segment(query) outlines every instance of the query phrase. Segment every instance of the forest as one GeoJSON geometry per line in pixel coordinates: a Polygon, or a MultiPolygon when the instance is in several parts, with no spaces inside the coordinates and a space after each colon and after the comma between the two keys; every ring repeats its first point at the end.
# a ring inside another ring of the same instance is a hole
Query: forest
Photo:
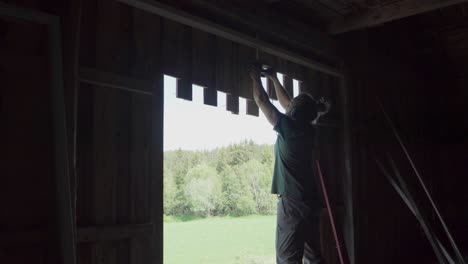
{"type": "Polygon", "coordinates": [[[259,145],[247,140],[239,143],[207,151],[200,151],[176,150],[164,152],[164,213],[166,217],[198,217],[221,216],[242,216],[255,214],[262,215],[270,215],[275,213],[277,199],[275,195],[271,194],[271,182],[274,160],[273,145],[259,145]]]}

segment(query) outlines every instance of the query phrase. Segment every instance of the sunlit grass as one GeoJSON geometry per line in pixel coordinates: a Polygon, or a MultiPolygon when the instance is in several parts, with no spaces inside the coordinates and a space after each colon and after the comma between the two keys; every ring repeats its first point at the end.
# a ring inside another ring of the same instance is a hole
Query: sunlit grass
{"type": "Polygon", "coordinates": [[[184,263],[205,264],[270,264],[275,263],[275,236],[276,216],[248,216],[246,217],[216,217],[183,222],[184,221],[166,222],[164,226],[164,264],[180,264],[184,263]]]}

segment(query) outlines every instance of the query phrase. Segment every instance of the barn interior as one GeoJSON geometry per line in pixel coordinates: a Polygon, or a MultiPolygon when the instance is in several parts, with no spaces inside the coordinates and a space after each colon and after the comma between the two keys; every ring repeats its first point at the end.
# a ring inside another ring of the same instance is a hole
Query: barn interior
{"type": "MultiPolygon", "coordinates": [[[[468,152],[467,84],[468,78],[468,2],[461,0],[286,0],[228,1],[202,0],[183,1],[153,0],[1,0],[0,5],[0,86],[1,156],[0,263],[163,263],[163,74],[177,77],[177,97],[192,100],[192,83],[204,87],[204,104],[217,106],[217,90],[227,94],[226,111],[239,114],[239,97],[247,100],[247,115],[259,116],[259,110],[252,97],[252,84],[245,66],[254,61],[260,61],[283,73],[285,89],[292,90],[293,79],[299,81],[301,91],[330,98],[334,104],[331,113],[316,125],[318,135],[315,155],[322,163],[337,227],[347,263],[464,263],[468,258],[467,166],[468,152]],[[420,223],[392,186],[376,162],[383,161],[389,169],[388,156],[393,158],[418,207],[454,262],[443,262],[435,252],[420,223]]],[[[322,224],[322,247],[328,263],[340,263],[330,225],[322,224]]],[[[277,99],[270,83],[267,88],[270,98],[277,99]]],[[[329,223],[325,214],[322,221],[329,223]]]]}

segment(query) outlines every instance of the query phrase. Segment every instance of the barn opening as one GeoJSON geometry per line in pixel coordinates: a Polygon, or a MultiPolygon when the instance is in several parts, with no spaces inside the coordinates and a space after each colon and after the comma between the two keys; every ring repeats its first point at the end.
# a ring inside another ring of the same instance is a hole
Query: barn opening
{"type": "MultiPolygon", "coordinates": [[[[239,98],[239,114],[234,114],[226,110],[226,93],[217,92],[217,107],[205,105],[203,101],[204,87],[192,85],[192,101],[177,98],[177,78],[164,75],[164,216],[164,264],[193,262],[198,263],[273,263],[275,255],[274,251],[276,220],[276,207],[277,197],[270,193],[274,158],[273,145],[276,139],[276,133],[261,112],[258,117],[247,115],[247,99],[239,98]]],[[[284,112],[277,100],[271,100],[274,105],[284,112]]],[[[294,81],[295,95],[299,92],[298,82],[294,81]]],[[[263,84],[267,85],[266,78],[262,78],[263,84]]],[[[281,81],[284,75],[277,73],[281,81]]]]}

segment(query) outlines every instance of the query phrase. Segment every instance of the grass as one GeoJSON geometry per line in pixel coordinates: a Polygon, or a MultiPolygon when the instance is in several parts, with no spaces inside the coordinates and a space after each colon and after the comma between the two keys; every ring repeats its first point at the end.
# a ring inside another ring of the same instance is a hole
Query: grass
{"type": "Polygon", "coordinates": [[[275,263],[275,236],[276,216],[248,216],[246,217],[217,217],[188,221],[166,222],[164,225],[164,264],[181,264],[185,263],[204,264],[270,264],[275,263]]]}

